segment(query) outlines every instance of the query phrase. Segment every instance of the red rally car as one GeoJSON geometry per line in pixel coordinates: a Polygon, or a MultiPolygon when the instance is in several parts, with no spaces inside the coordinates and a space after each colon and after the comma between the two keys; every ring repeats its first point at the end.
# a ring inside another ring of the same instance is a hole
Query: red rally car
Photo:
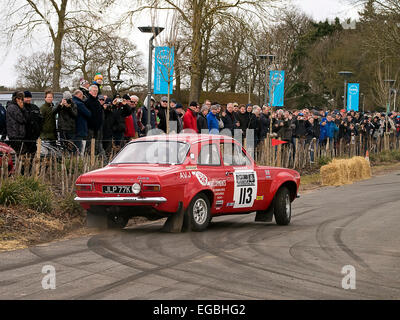
{"type": "Polygon", "coordinates": [[[291,202],[297,198],[300,181],[300,174],[294,170],[257,165],[240,143],[230,137],[219,135],[189,134],[163,135],[143,137],[127,144],[113,160],[104,168],[81,175],[76,182],[77,197],[75,199],[87,212],[88,226],[103,226],[111,228],[124,228],[131,217],[143,216],[153,219],[168,217],[164,227],[165,231],[176,232],[189,229],[199,231],[205,230],[213,217],[223,215],[256,213],[256,221],[272,221],[273,214],[278,225],[289,225],[291,218],[291,202]]]}

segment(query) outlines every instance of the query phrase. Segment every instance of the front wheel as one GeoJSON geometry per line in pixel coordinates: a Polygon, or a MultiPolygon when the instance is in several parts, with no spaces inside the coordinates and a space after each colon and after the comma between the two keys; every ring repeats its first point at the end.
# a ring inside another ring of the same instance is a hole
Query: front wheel
{"type": "Polygon", "coordinates": [[[275,198],[274,207],[274,212],[275,220],[278,225],[287,225],[290,223],[291,219],[291,203],[290,194],[289,190],[285,187],[281,187],[276,194],[275,198]]]}
{"type": "Polygon", "coordinates": [[[107,225],[109,229],[121,229],[125,228],[129,220],[128,218],[121,215],[111,214],[107,216],[107,225]]]}
{"type": "Polygon", "coordinates": [[[209,224],[211,219],[210,208],[210,202],[207,196],[201,193],[194,197],[187,209],[186,216],[185,218],[190,221],[190,229],[193,231],[203,231],[207,228],[209,224]]]}

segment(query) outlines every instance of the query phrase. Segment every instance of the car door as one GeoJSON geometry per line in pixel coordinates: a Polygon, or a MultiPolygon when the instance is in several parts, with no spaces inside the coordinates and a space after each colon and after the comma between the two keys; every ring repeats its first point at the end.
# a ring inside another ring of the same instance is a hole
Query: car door
{"type": "Polygon", "coordinates": [[[220,212],[223,207],[225,203],[225,199],[226,179],[222,164],[220,150],[219,141],[207,141],[202,144],[198,156],[197,162],[197,166],[198,172],[201,172],[200,176],[196,175],[201,185],[209,187],[213,191],[214,195],[214,200],[211,206],[211,212],[212,214],[220,212]]]}
{"type": "Polygon", "coordinates": [[[225,198],[227,202],[224,211],[232,213],[239,212],[254,211],[260,206],[257,201],[257,192],[259,191],[260,187],[257,171],[255,169],[252,162],[243,151],[241,146],[238,144],[230,142],[223,142],[221,146],[223,157],[223,163],[227,185],[225,198]]]}

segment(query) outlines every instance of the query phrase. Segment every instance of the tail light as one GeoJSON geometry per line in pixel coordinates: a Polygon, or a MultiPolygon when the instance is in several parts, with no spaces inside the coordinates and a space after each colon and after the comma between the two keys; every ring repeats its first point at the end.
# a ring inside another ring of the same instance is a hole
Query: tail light
{"type": "Polygon", "coordinates": [[[92,191],[92,185],[90,184],[77,184],[76,187],[76,191],[92,191]]]}
{"type": "Polygon", "coordinates": [[[142,187],[142,189],[145,193],[146,191],[153,192],[159,192],[161,190],[161,186],[158,184],[145,184],[142,187]]]}

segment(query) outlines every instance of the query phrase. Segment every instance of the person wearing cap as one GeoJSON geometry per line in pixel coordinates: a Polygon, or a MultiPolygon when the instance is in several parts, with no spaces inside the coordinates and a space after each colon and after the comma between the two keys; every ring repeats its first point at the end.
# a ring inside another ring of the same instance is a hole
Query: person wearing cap
{"type": "Polygon", "coordinates": [[[9,139],[8,143],[16,152],[21,154],[25,153],[25,148],[23,142],[26,136],[26,112],[24,108],[24,93],[19,91],[13,95],[12,101],[7,107],[6,116],[6,120],[7,132],[9,139]]]}
{"type": "MultiPolygon", "coordinates": [[[[160,117],[160,122],[157,128],[161,130],[165,133],[167,133],[167,114],[168,98],[164,95],[161,99],[161,103],[160,108],[158,114],[159,119],[160,117]]],[[[175,111],[175,109],[170,108],[169,113],[169,122],[173,121],[177,122],[177,115],[175,111]]],[[[170,130],[172,129],[171,127],[170,130]]]]}
{"type": "Polygon", "coordinates": [[[184,108],[183,110],[183,105],[181,103],[177,103],[175,107],[175,111],[177,115],[177,120],[178,124],[177,128],[178,132],[176,133],[180,133],[183,129],[183,117],[185,113],[184,108]]]}
{"type": "Polygon", "coordinates": [[[84,96],[82,91],[78,89],[74,91],[72,102],[76,105],[77,109],[76,128],[75,134],[75,138],[74,142],[79,150],[81,156],[83,156],[86,145],[86,141],[88,134],[88,127],[87,122],[91,117],[91,113],[85,105],[83,100],[84,96]]]}
{"type": "Polygon", "coordinates": [[[40,108],[41,115],[43,116],[43,124],[42,131],[40,136],[42,140],[50,141],[52,143],[57,140],[56,127],[56,123],[54,111],[54,103],[53,105],[54,95],[51,90],[46,90],[45,95],[45,102],[40,108]]]}
{"type": "Polygon", "coordinates": [[[192,101],[190,104],[188,109],[185,114],[183,118],[183,128],[192,130],[197,133],[198,132],[197,123],[197,115],[199,111],[198,104],[196,101],[192,101]]]}
{"type": "Polygon", "coordinates": [[[30,91],[24,91],[24,107],[26,111],[26,131],[25,144],[27,153],[32,155],[36,153],[37,149],[37,145],[36,141],[40,136],[43,124],[43,118],[41,114],[38,106],[32,103],[32,95],[30,91]]]}
{"type": "Polygon", "coordinates": [[[77,106],[72,100],[72,94],[68,91],[63,92],[63,98],[59,104],[58,104],[54,110],[54,114],[58,116],[58,130],[60,133],[60,139],[72,141],[75,139],[76,127],[76,119],[78,115],[77,106]]]}
{"type": "Polygon", "coordinates": [[[112,105],[113,115],[113,123],[112,128],[114,144],[118,147],[122,147],[124,140],[124,134],[126,129],[125,118],[130,115],[131,111],[130,107],[127,102],[130,101],[130,95],[126,94],[122,96],[122,101],[117,98],[113,101],[112,105]]]}
{"type": "MultiPolygon", "coordinates": [[[[148,124],[148,108],[147,110],[148,97],[146,97],[144,101],[143,106],[137,111],[137,115],[136,115],[139,128],[139,136],[141,137],[146,136],[146,127],[148,124]]],[[[150,103],[151,116],[150,121],[151,129],[155,129],[156,127],[156,115],[154,107],[155,102],[156,102],[154,98],[152,97],[151,96],[150,103]]]]}
{"type": "Polygon", "coordinates": [[[79,88],[82,93],[83,93],[84,97],[83,101],[85,101],[89,96],[89,91],[90,83],[86,80],[82,78],[80,80],[80,88],[79,88]]]}
{"type": "Polygon", "coordinates": [[[175,109],[176,107],[177,101],[175,99],[171,99],[170,102],[170,109],[175,109]]]}

